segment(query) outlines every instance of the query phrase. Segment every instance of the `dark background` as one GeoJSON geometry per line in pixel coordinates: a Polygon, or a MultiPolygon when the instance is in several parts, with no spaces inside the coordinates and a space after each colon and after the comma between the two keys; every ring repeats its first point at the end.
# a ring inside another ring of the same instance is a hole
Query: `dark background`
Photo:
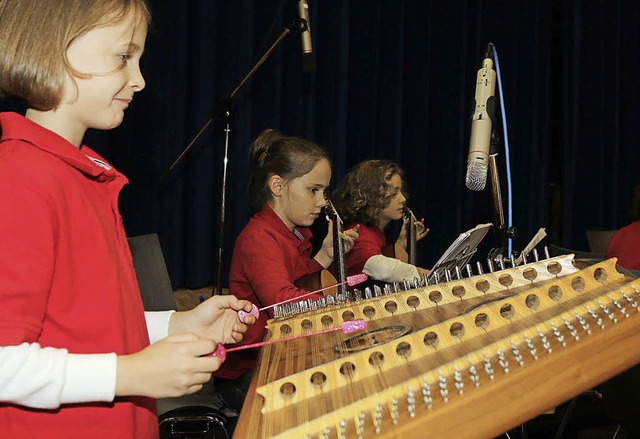
{"type": "MultiPolygon", "coordinates": [[[[314,140],[325,147],[333,157],[333,187],[355,163],[368,158],[388,158],[403,166],[411,193],[410,205],[418,217],[424,217],[431,231],[419,248],[420,264],[428,268],[460,233],[480,223],[494,222],[490,191],[470,192],[464,185],[475,77],[488,42],[495,44],[499,58],[509,142],[513,196],[513,224],[520,231],[512,247],[521,250],[540,227],[547,227],[548,243],[587,251],[586,229],[617,229],[630,221],[633,188],[640,183],[637,166],[640,150],[636,143],[638,89],[640,1],[552,1],[309,0],[313,45],[318,67],[311,73],[302,72],[300,36],[290,35],[234,99],[229,148],[224,281],[235,238],[248,220],[248,145],[266,127],[314,140]]],[[[142,67],[148,86],[136,98],[122,126],[110,132],[91,132],[85,140],[128,176],[132,184],[124,190],[120,204],[129,236],[158,232],[174,286],[197,287],[214,284],[224,147],[223,124],[217,123],[207,130],[184,160],[161,184],[158,180],[207,120],[222,97],[229,94],[298,12],[295,0],[151,0],[153,19],[142,67]]],[[[505,211],[507,205],[505,149],[501,143],[498,158],[505,211]]],[[[2,109],[20,109],[14,104],[3,102],[2,109]]]]}

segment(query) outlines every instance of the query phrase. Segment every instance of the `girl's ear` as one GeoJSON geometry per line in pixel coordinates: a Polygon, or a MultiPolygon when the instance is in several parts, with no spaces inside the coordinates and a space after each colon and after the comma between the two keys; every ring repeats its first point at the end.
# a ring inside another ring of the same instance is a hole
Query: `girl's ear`
{"type": "Polygon", "coordinates": [[[273,175],[269,178],[268,182],[269,188],[272,195],[272,196],[277,197],[281,196],[283,190],[284,184],[283,179],[278,175],[273,175]]]}

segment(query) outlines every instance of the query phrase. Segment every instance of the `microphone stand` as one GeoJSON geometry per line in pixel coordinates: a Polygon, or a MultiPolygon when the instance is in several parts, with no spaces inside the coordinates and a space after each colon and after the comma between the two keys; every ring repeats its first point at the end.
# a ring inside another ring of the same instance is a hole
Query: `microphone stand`
{"type": "Polygon", "coordinates": [[[494,208],[494,212],[497,225],[493,228],[499,245],[489,251],[488,259],[498,261],[506,258],[510,256],[505,254],[507,250],[507,240],[514,238],[517,234],[517,229],[514,227],[506,227],[502,202],[501,190],[496,157],[498,153],[498,138],[492,129],[490,148],[489,161],[489,167],[491,186],[494,208]]]}
{"type": "Polygon", "coordinates": [[[212,295],[221,294],[221,286],[224,239],[226,208],[226,187],[229,141],[231,130],[231,109],[234,98],[243,86],[253,75],[285,38],[296,28],[303,32],[309,27],[305,19],[295,18],[290,24],[286,26],[278,37],[240,82],[230,95],[224,97],[217,105],[212,115],[206,123],[180,154],[161,178],[162,181],[176,166],[191,148],[208,127],[217,119],[221,119],[225,121],[225,141],[223,165],[223,172],[221,194],[221,198],[220,221],[218,233],[218,245],[216,267],[216,283],[212,290],[212,295]]]}

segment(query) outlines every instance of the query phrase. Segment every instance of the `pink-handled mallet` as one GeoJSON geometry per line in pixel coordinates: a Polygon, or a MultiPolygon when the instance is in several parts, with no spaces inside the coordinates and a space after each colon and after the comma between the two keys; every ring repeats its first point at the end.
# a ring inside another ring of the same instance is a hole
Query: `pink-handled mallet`
{"type": "Polygon", "coordinates": [[[303,334],[277,340],[249,344],[227,349],[220,343],[217,346],[215,350],[211,355],[220,358],[224,363],[227,353],[242,350],[259,347],[272,344],[303,338],[311,336],[333,332],[341,330],[344,334],[348,334],[365,329],[367,326],[367,321],[363,320],[344,321],[339,327],[322,330],[306,334],[303,334]]]}

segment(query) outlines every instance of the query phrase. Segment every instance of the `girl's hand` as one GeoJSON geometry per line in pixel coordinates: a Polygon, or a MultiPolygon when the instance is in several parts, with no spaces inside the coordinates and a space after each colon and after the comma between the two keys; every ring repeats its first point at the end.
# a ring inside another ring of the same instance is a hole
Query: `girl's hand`
{"type": "Polygon", "coordinates": [[[169,323],[169,334],[190,332],[200,337],[210,339],[220,343],[235,343],[242,340],[243,335],[247,330],[247,326],[243,323],[254,324],[256,319],[252,316],[245,316],[244,323],[239,320],[237,311],[242,310],[251,312],[251,303],[245,300],[241,300],[232,295],[216,295],[205,301],[192,310],[183,312],[177,312],[173,314],[169,323]]]}
{"type": "MultiPolygon", "coordinates": [[[[409,218],[404,218],[403,223],[400,233],[396,242],[404,248],[407,249],[407,234],[408,236],[407,227],[409,222],[409,218]]],[[[416,242],[419,241],[425,237],[429,231],[424,224],[424,217],[419,221],[415,221],[414,225],[416,228],[416,242]]]]}
{"type": "Polygon", "coordinates": [[[425,221],[423,217],[421,220],[415,222],[414,224],[416,228],[416,241],[420,241],[422,239],[428,234],[429,230],[425,225],[424,223],[425,221]]]}
{"type": "Polygon", "coordinates": [[[126,396],[137,395],[155,398],[176,397],[196,392],[201,389],[203,384],[209,381],[212,373],[220,367],[221,362],[220,358],[208,356],[215,350],[217,343],[209,339],[204,339],[190,333],[184,333],[167,337],[147,347],[141,351],[130,355],[119,355],[117,359],[116,396],[126,396]]]}
{"type": "MultiPolygon", "coordinates": [[[[329,220],[328,232],[323,241],[322,246],[314,258],[326,269],[334,260],[333,241],[333,221],[329,220]]],[[[344,251],[346,253],[352,249],[355,241],[359,236],[357,232],[360,225],[356,225],[355,227],[341,233],[340,235],[343,241],[344,251]]]]}
{"type": "Polygon", "coordinates": [[[347,253],[352,249],[355,243],[359,236],[358,231],[360,226],[358,223],[356,226],[348,230],[344,231],[341,235],[344,247],[344,252],[347,253]]]}
{"type": "Polygon", "coordinates": [[[328,228],[326,236],[323,240],[322,245],[320,249],[313,258],[324,268],[329,267],[333,261],[333,221],[329,218],[328,224],[328,228]]]}

